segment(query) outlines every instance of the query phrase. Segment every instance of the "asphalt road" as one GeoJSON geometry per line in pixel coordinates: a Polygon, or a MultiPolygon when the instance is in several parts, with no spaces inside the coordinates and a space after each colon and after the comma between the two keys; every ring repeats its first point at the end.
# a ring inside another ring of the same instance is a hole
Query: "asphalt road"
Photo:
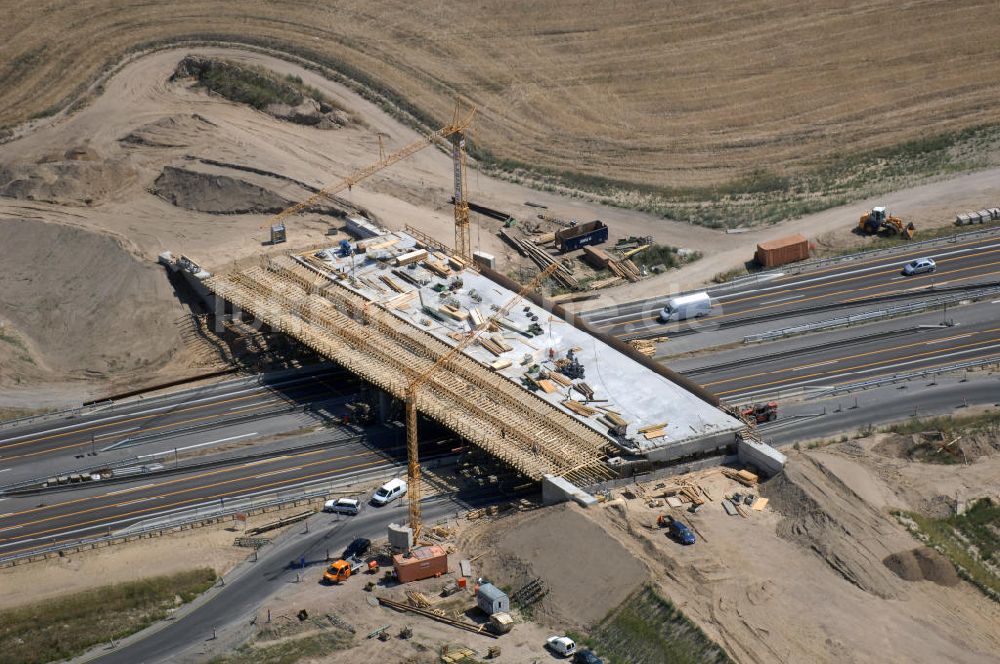
{"type": "Polygon", "coordinates": [[[961,414],[967,407],[978,406],[1000,407],[1000,376],[993,375],[965,381],[960,376],[947,376],[934,379],[915,380],[890,387],[803,401],[782,408],[778,421],[759,427],[765,441],[777,447],[787,446],[796,442],[820,439],[831,439],[841,434],[854,435],[861,429],[871,426],[880,426],[890,422],[944,415],[961,414]]]}
{"type": "Polygon", "coordinates": [[[225,500],[262,492],[270,493],[311,481],[333,480],[346,473],[389,465],[388,457],[360,442],[334,444],[328,447],[176,475],[146,476],[128,485],[114,484],[90,487],[84,490],[67,490],[6,499],[0,506],[0,555],[8,555],[115,531],[155,515],[207,506],[223,505],[225,500]]]}
{"type": "MultiPolygon", "coordinates": [[[[1000,306],[987,303],[973,311],[963,311],[963,317],[973,319],[971,323],[952,326],[920,326],[909,321],[895,320],[876,327],[867,327],[850,330],[850,336],[814,334],[795,339],[749,347],[700,359],[701,366],[679,370],[726,401],[734,401],[780,395],[794,389],[816,390],[846,384],[856,383],[907,372],[926,370],[973,360],[995,358],[1000,362],[1000,306]]],[[[687,360],[684,365],[694,364],[696,360],[687,360]]]]}
{"type": "MultiPolygon", "coordinates": [[[[338,439],[332,432],[326,432],[330,442],[298,451],[276,452],[267,457],[233,461],[221,466],[212,466],[179,473],[156,473],[139,477],[134,482],[99,484],[22,496],[10,495],[0,503],[0,556],[23,553],[61,543],[75,542],[84,538],[120,532],[129,527],[147,520],[177,512],[224,507],[226,502],[259,494],[271,494],[305,485],[337,480],[351,474],[402,466],[405,461],[405,446],[396,445],[390,432],[375,428],[372,435],[338,439]]],[[[438,438],[421,444],[422,461],[427,462],[448,453],[452,443],[450,438],[438,438]]]]}
{"type": "Polygon", "coordinates": [[[856,260],[800,274],[779,276],[763,283],[750,284],[734,290],[710,290],[714,304],[712,314],[696,320],[663,324],[656,320],[668,296],[621,304],[613,310],[601,310],[584,318],[599,331],[627,338],[706,332],[766,320],[788,319],[807,312],[828,311],[842,312],[852,307],[870,307],[875,303],[899,302],[925,296],[935,290],[1000,281],[1000,238],[991,237],[977,240],[942,244],[936,247],[902,251],[888,256],[856,260]],[[938,263],[934,273],[906,277],[901,274],[902,267],[914,258],[930,256],[938,263]]]}
{"type": "MultiPolygon", "coordinates": [[[[174,621],[157,625],[131,638],[112,651],[99,654],[95,660],[101,664],[152,664],[165,661],[190,661],[207,658],[193,654],[182,658],[181,653],[186,650],[203,648],[213,637],[213,629],[218,628],[217,636],[221,640],[227,639],[227,629],[237,632],[259,613],[268,597],[295,581],[299,574],[306,583],[318,582],[326,563],[326,552],[337,556],[353,538],[362,537],[374,540],[384,538],[388,523],[405,521],[407,512],[404,500],[382,508],[366,506],[356,517],[333,517],[329,515],[318,515],[310,520],[308,532],[304,527],[272,546],[262,548],[257,563],[250,563],[197,607],[174,621]],[[304,571],[289,564],[298,561],[303,558],[308,562],[304,571]]],[[[454,514],[473,505],[489,502],[488,498],[464,501],[456,497],[443,497],[422,500],[422,511],[425,522],[431,522],[454,514]]],[[[363,584],[363,579],[351,580],[363,584]]]]}
{"type": "Polygon", "coordinates": [[[166,438],[177,433],[213,427],[223,422],[244,418],[283,414],[309,407],[319,411],[322,404],[359,390],[360,380],[343,370],[327,368],[319,372],[305,371],[258,384],[256,380],[240,379],[159,397],[135,401],[91,412],[71,419],[43,420],[22,427],[0,430],[0,482],[10,482],[10,477],[3,474],[29,465],[37,470],[37,475],[65,472],[72,459],[84,460],[105,453],[101,460],[107,459],[110,452],[125,450],[140,441],[166,438]],[[50,468],[45,462],[54,462],[50,468]]]}

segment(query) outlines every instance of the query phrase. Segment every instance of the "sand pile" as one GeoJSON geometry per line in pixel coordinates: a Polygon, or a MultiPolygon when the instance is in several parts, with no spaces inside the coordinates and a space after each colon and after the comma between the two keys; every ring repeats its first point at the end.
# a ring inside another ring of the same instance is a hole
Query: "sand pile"
{"type": "Polygon", "coordinates": [[[0,196],[25,200],[41,201],[67,205],[90,205],[110,199],[137,178],[137,173],[125,158],[104,159],[90,148],[79,147],[56,153],[48,154],[34,162],[13,162],[0,167],[0,196]]]}
{"type": "Polygon", "coordinates": [[[28,220],[0,219],[0,263],[3,267],[3,287],[0,291],[0,318],[4,323],[4,339],[17,338],[16,343],[0,342],[0,381],[8,384],[37,376],[114,374],[156,367],[166,362],[180,345],[180,334],[174,322],[182,313],[167,281],[157,266],[140,262],[115,238],[74,227],[28,220]],[[12,357],[20,358],[13,366],[4,361],[12,357]]]}
{"type": "Polygon", "coordinates": [[[599,621],[622,602],[648,578],[647,568],[621,544],[598,525],[579,512],[580,508],[571,503],[535,513],[514,527],[508,526],[492,548],[490,555],[479,563],[490,578],[501,585],[510,585],[515,591],[532,578],[541,578],[549,591],[533,614],[538,621],[565,628],[569,625],[585,626],[599,621]]]}
{"type": "Polygon", "coordinates": [[[897,589],[886,569],[870,565],[872,552],[881,558],[893,552],[893,542],[900,536],[881,514],[816,458],[801,455],[796,457],[796,463],[789,463],[784,472],[762,486],[761,493],[770,499],[770,507],[784,516],[775,529],[778,536],[801,546],[820,556],[828,565],[844,578],[861,589],[880,597],[895,597],[897,589]]]}
{"type": "Polygon", "coordinates": [[[153,193],[175,206],[196,211],[216,214],[277,213],[291,205],[292,201],[260,186],[227,175],[211,174],[167,165],[154,183],[153,193]]]}
{"type": "Polygon", "coordinates": [[[165,117],[139,127],[120,139],[122,143],[129,145],[162,148],[185,147],[203,144],[213,133],[218,126],[199,114],[186,115],[180,114],[165,117]]]}
{"type": "Polygon", "coordinates": [[[956,586],[959,582],[959,578],[954,567],[950,561],[937,551],[929,547],[924,546],[892,554],[883,560],[883,564],[890,570],[902,579],[909,581],[930,581],[942,586],[956,586]]]}

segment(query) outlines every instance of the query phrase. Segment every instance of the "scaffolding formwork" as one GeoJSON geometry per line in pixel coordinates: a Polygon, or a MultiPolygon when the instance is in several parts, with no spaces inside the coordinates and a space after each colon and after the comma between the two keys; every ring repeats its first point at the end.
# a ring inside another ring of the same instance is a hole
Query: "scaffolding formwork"
{"type": "MultiPolygon", "coordinates": [[[[260,265],[209,278],[205,284],[218,296],[249,313],[276,330],[282,331],[395,397],[403,399],[407,385],[449,351],[451,346],[286,255],[262,260],[260,265]]],[[[535,395],[465,355],[458,355],[424,384],[417,396],[417,409],[532,479],[540,480],[545,473],[563,477],[580,485],[590,485],[612,475],[603,461],[609,454],[609,441],[599,433],[535,395]]]]}

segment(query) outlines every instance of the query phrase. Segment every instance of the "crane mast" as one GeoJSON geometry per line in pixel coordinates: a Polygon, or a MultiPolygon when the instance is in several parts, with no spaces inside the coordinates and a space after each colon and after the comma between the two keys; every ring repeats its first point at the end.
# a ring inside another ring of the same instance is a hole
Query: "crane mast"
{"type": "Polygon", "coordinates": [[[487,320],[487,324],[481,327],[437,359],[435,363],[411,382],[405,391],[405,416],[407,441],[409,518],[415,542],[422,528],[420,502],[421,498],[419,454],[418,448],[416,399],[419,388],[429,380],[437,370],[443,367],[477,339],[493,323],[506,316],[519,301],[529,292],[535,289],[559,268],[560,263],[553,263],[537,275],[493,315],[487,320]]]}
{"type": "Polygon", "coordinates": [[[459,258],[467,262],[471,262],[470,215],[466,187],[466,152],[465,148],[466,140],[464,130],[459,130],[450,135],[454,173],[454,205],[455,227],[455,250],[459,258]]]}

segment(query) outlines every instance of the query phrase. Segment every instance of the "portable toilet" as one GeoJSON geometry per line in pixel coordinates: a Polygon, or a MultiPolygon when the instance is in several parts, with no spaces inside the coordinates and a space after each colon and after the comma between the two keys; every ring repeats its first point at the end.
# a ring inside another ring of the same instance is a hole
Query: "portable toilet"
{"type": "Polygon", "coordinates": [[[501,612],[506,613],[510,612],[510,604],[508,596],[502,591],[491,583],[486,583],[478,587],[477,596],[477,606],[488,615],[501,612]]]}

